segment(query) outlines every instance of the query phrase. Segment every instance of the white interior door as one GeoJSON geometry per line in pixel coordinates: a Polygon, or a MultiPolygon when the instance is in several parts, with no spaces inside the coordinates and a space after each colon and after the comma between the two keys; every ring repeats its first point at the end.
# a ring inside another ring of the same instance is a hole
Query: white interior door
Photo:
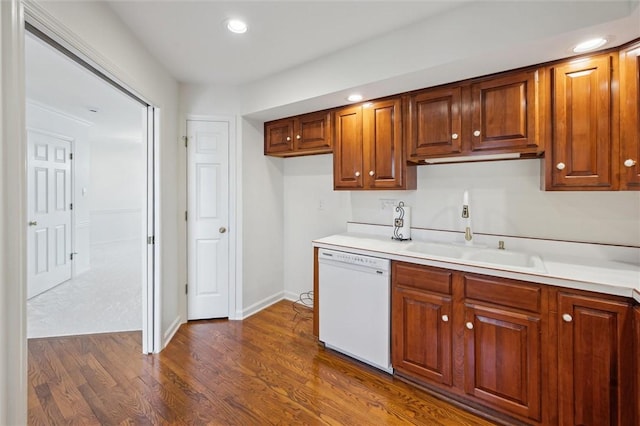
{"type": "Polygon", "coordinates": [[[28,229],[27,233],[28,269],[27,297],[30,298],[47,290],[71,278],[71,181],[71,140],[35,131],[28,130],[28,229]]]}
{"type": "Polygon", "coordinates": [[[227,229],[229,216],[229,157],[230,123],[226,121],[211,121],[187,120],[188,192],[188,305],[187,314],[189,320],[228,317],[229,313],[229,233],[227,229]]]}

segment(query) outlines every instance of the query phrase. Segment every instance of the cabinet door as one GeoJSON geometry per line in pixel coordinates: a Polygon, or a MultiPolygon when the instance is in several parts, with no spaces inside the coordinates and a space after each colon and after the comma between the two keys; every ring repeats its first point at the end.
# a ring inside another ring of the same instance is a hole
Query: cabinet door
{"type": "Polygon", "coordinates": [[[364,181],[363,172],[364,167],[363,154],[362,107],[356,106],[341,109],[335,112],[334,118],[334,189],[358,189],[363,188],[364,181]]]}
{"type": "Polygon", "coordinates": [[[452,385],[452,356],[451,299],[447,296],[442,296],[394,285],[392,297],[392,366],[397,370],[437,384],[452,385]]]}
{"type": "Polygon", "coordinates": [[[265,155],[281,154],[291,152],[293,151],[294,145],[293,139],[294,123],[294,119],[284,119],[265,123],[265,142],[264,151],[265,155]]]}
{"type": "Polygon", "coordinates": [[[612,164],[612,146],[611,135],[612,125],[611,92],[612,59],[608,54],[577,61],[573,61],[553,68],[552,96],[553,100],[552,117],[552,144],[551,155],[546,155],[547,178],[547,189],[559,189],[606,190],[614,187],[612,164]]]}
{"type": "Polygon", "coordinates": [[[539,421],[541,417],[541,369],[540,365],[541,353],[541,329],[539,317],[476,305],[468,304],[465,307],[465,392],[487,403],[499,410],[539,421]]]}
{"type": "Polygon", "coordinates": [[[537,79],[538,71],[528,71],[488,80],[476,83],[471,86],[471,133],[469,137],[472,152],[496,151],[501,152],[537,152],[540,143],[537,131],[537,110],[538,106],[537,87],[537,79]]]}
{"type": "Polygon", "coordinates": [[[403,174],[406,167],[404,163],[401,105],[401,98],[375,102],[368,105],[363,106],[363,123],[364,153],[367,160],[365,169],[367,186],[371,188],[387,188],[391,189],[402,187],[404,178],[403,174]]]}
{"type": "Polygon", "coordinates": [[[620,52],[620,135],[621,149],[620,164],[621,189],[628,190],[640,190],[640,113],[639,109],[640,99],[640,43],[620,52]]]}
{"type": "MultiPolygon", "coordinates": [[[[636,306],[634,309],[634,320],[635,336],[634,340],[635,366],[635,381],[636,385],[635,390],[635,394],[632,400],[636,401],[640,401],[640,306],[636,306]]],[[[635,417],[636,415],[636,425],[640,423],[640,403],[637,403],[635,417]]]]}
{"type": "Polygon", "coordinates": [[[409,98],[407,140],[407,147],[408,155],[411,160],[419,160],[425,158],[460,153],[462,149],[461,94],[461,87],[451,87],[439,89],[427,90],[413,95],[409,98]]]}
{"type": "Polygon", "coordinates": [[[331,145],[330,116],[330,112],[324,111],[323,112],[307,114],[301,116],[296,120],[295,149],[297,151],[313,151],[314,153],[331,152],[332,144],[331,145]]]}
{"type": "Polygon", "coordinates": [[[633,345],[629,344],[632,334],[630,308],[628,304],[589,297],[560,293],[558,297],[559,329],[558,337],[559,361],[558,367],[559,425],[634,425],[633,402],[632,353],[633,345]]]}

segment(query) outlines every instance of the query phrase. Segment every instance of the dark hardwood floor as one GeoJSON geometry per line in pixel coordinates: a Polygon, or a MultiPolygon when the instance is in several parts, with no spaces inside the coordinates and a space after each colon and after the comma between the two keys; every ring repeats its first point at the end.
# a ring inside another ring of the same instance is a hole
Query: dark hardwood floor
{"type": "Polygon", "coordinates": [[[171,424],[180,425],[299,425],[380,425],[403,424],[428,425],[490,425],[490,423],[433,397],[390,376],[320,347],[312,335],[310,314],[295,316],[290,302],[282,301],[243,321],[216,320],[191,322],[182,326],[166,349],[158,355],[141,355],[140,332],[131,332],[28,340],[29,425],[114,425],[118,424],[145,425],[171,424]]]}

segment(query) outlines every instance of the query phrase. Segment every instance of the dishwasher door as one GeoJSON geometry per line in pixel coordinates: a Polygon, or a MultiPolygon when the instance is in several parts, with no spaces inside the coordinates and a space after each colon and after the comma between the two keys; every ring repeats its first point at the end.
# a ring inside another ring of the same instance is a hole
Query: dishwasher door
{"type": "Polygon", "coordinates": [[[393,372],[390,360],[390,278],[389,274],[390,260],[334,251],[322,250],[319,253],[319,337],[326,347],[338,351],[389,373],[393,372]]]}

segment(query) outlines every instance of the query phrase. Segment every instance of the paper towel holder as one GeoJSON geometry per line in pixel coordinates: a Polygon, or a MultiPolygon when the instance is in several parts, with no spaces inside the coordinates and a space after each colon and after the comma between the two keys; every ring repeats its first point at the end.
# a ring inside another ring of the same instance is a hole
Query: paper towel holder
{"type": "Polygon", "coordinates": [[[393,223],[394,229],[392,239],[400,241],[404,241],[411,240],[411,238],[404,238],[403,234],[399,232],[404,225],[404,218],[405,212],[404,207],[405,205],[403,201],[400,201],[394,210],[400,214],[394,220],[394,225],[393,223]]]}

